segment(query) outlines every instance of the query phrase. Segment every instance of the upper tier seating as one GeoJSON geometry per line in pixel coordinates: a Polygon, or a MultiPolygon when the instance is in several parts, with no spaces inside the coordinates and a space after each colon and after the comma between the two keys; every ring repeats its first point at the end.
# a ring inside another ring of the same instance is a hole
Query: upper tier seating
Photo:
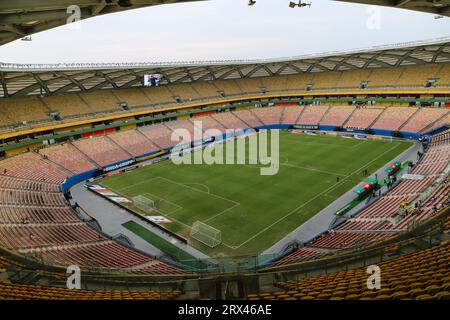
{"type": "Polygon", "coordinates": [[[301,75],[296,75],[288,76],[287,79],[287,86],[288,90],[297,91],[303,91],[306,89],[306,85],[312,83],[313,74],[303,74],[301,75]]]}
{"type": "MultiPolygon", "coordinates": [[[[437,79],[436,87],[448,87],[450,83],[450,66],[446,64],[429,64],[421,66],[413,66],[342,71],[336,72],[314,72],[294,75],[250,78],[231,80],[201,81],[193,83],[171,84],[166,84],[156,87],[136,87],[88,92],[70,93],[45,97],[16,98],[12,97],[0,100],[0,130],[7,132],[13,130],[18,126],[24,127],[44,123],[51,123],[55,121],[50,116],[50,112],[54,111],[58,112],[65,122],[69,119],[90,117],[101,116],[108,112],[127,113],[120,106],[120,102],[127,102],[130,108],[136,110],[150,110],[167,106],[173,107],[177,105],[176,97],[181,98],[183,104],[206,99],[224,99],[218,93],[223,91],[226,97],[235,97],[249,95],[261,95],[261,88],[265,88],[267,94],[285,92],[304,92],[308,84],[312,84],[312,90],[335,91],[360,90],[361,82],[368,81],[368,89],[379,88],[392,88],[399,89],[407,87],[412,87],[422,90],[428,90],[423,87],[427,79],[437,79]]],[[[361,94],[366,94],[361,89],[361,94]]]]}
{"type": "Polygon", "coordinates": [[[90,108],[97,112],[103,112],[118,111],[120,101],[110,92],[107,91],[103,92],[90,92],[80,93],[79,95],[84,102],[88,104],[90,108]]]}
{"type": "Polygon", "coordinates": [[[342,75],[338,82],[336,87],[339,88],[359,88],[362,82],[369,80],[370,70],[349,70],[351,71],[342,72],[342,75]]]}
{"type": "Polygon", "coordinates": [[[344,123],[349,117],[355,109],[355,107],[351,106],[338,106],[334,107],[330,107],[329,111],[328,112],[323,118],[320,123],[322,125],[338,126],[342,126],[344,123]]]}
{"type": "Polygon", "coordinates": [[[261,86],[266,88],[268,92],[286,91],[287,89],[287,77],[283,76],[275,76],[273,77],[264,77],[260,79],[261,85],[261,86]]]}
{"type": "Polygon", "coordinates": [[[380,117],[372,126],[372,128],[397,131],[417,110],[417,107],[388,107],[385,111],[380,117]]]}
{"type": "Polygon", "coordinates": [[[427,80],[431,78],[435,78],[437,71],[440,69],[441,65],[424,65],[422,66],[406,67],[404,68],[400,77],[397,82],[397,86],[403,87],[408,86],[424,86],[427,80]]]}
{"type": "Polygon", "coordinates": [[[40,150],[39,153],[47,157],[52,161],[62,166],[66,169],[74,173],[81,173],[96,169],[96,167],[93,163],[89,161],[87,157],[72,145],[69,143],[64,143],[57,145],[48,147],[40,150]]]}
{"type": "Polygon", "coordinates": [[[398,80],[402,72],[402,68],[384,68],[382,69],[376,69],[372,70],[371,74],[370,74],[368,86],[369,88],[378,87],[389,87],[396,86],[398,80]]]}
{"type": "Polygon", "coordinates": [[[439,72],[438,72],[436,76],[438,80],[437,82],[437,86],[448,86],[450,83],[450,64],[446,64],[444,65],[443,65],[439,72]]]}
{"type": "Polygon", "coordinates": [[[385,109],[379,108],[357,108],[357,109],[352,115],[344,127],[349,128],[360,129],[364,130],[367,129],[384,110],[385,109]]]}
{"type": "Polygon", "coordinates": [[[340,72],[320,72],[318,73],[314,73],[314,76],[312,81],[314,84],[314,89],[335,89],[340,78],[341,74],[340,72]]]}
{"type": "Polygon", "coordinates": [[[28,98],[10,99],[6,100],[4,99],[0,99],[0,109],[5,118],[17,123],[27,122],[48,121],[50,120],[49,115],[50,111],[41,100],[37,97],[26,97],[28,98]]]}
{"type": "Polygon", "coordinates": [[[173,95],[166,86],[157,86],[159,87],[142,88],[143,92],[153,105],[157,105],[169,103],[174,103],[175,101],[173,97],[173,95]]]}
{"type": "Polygon", "coordinates": [[[243,93],[261,93],[261,87],[262,85],[259,79],[257,78],[253,79],[242,79],[238,81],[237,80],[237,84],[240,88],[243,93]]]}
{"type": "Polygon", "coordinates": [[[113,91],[115,95],[120,102],[126,102],[130,108],[136,107],[139,106],[147,106],[151,104],[150,100],[147,97],[142,91],[140,88],[131,88],[129,89],[122,89],[113,91]]]}
{"type": "Polygon", "coordinates": [[[214,84],[214,82],[200,82],[198,83],[192,83],[191,85],[193,89],[194,90],[199,93],[200,97],[203,98],[218,98],[219,96],[219,90],[214,84]]]}
{"type": "Polygon", "coordinates": [[[193,87],[189,84],[175,84],[171,86],[170,86],[169,90],[172,92],[173,96],[178,96],[181,100],[186,101],[197,100],[201,98],[202,98],[197,91],[193,89],[193,87]]]}
{"type": "Polygon", "coordinates": [[[101,166],[105,166],[114,163],[124,160],[129,159],[131,156],[128,154],[116,144],[112,140],[106,136],[101,136],[99,137],[95,137],[74,141],[73,145],[94,161],[101,166]]]}
{"type": "Polygon", "coordinates": [[[117,144],[124,149],[130,154],[135,157],[141,155],[159,150],[159,148],[155,145],[137,130],[126,130],[128,131],[118,132],[108,136],[117,144]]]}
{"type": "Polygon", "coordinates": [[[299,119],[297,121],[298,124],[305,124],[318,125],[320,121],[324,115],[327,111],[329,107],[325,106],[306,106],[304,111],[301,115],[299,119]]]}
{"type": "Polygon", "coordinates": [[[67,94],[69,95],[64,95],[44,97],[43,100],[52,111],[57,111],[62,118],[68,117],[73,117],[75,116],[95,113],[86,103],[82,101],[78,95],[72,94],[67,94]]]}
{"type": "Polygon", "coordinates": [[[215,82],[215,84],[219,89],[219,91],[223,91],[224,92],[226,96],[241,95],[244,93],[241,89],[237,84],[238,83],[234,80],[220,80],[215,82]]]}

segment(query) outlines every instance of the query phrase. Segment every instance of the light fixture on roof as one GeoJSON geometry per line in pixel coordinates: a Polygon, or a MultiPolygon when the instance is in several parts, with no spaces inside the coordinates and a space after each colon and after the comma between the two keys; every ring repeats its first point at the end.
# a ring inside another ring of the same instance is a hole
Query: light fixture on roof
{"type": "Polygon", "coordinates": [[[256,4],[256,1],[254,0],[249,0],[248,5],[248,6],[252,6],[256,4]]]}
{"type": "Polygon", "coordinates": [[[289,4],[289,7],[291,8],[300,7],[298,8],[307,7],[305,6],[311,7],[312,3],[302,3],[301,0],[299,2],[299,3],[292,2],[292,0],[289,4]]]}

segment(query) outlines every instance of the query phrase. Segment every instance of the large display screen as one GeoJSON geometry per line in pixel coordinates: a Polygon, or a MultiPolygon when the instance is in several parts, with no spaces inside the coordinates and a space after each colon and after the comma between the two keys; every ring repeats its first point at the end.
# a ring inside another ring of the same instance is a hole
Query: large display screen
{"type": "Polygon", "coordinates": [[[149,75],[144,75],[144,86],[150,87],[155,86],[160,86],[161,76],[160,74],[147,74],[149,75]]]}

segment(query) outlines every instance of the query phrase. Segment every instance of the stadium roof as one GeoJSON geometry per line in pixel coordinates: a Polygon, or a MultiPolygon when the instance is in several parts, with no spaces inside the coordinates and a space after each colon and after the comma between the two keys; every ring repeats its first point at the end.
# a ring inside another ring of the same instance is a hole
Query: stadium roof
{"type": "MultiPolygon", "coordinates": [[[[41,0],[37,1],[33,0],[14,0],[12,1],[0,1],[0,45],[16,40],[35,33],[62,25],[66,23],[68,17],[74,12],[70,10],[70,6],[75,5],[80,8],[81,19],[91,18],[100,15],[145,7],[155,5],[174,3],[197,1],[205,1],[203,0],[41,0]]],[[[429,12],[443,15],[450,16],[450,0],[338,0],[346,2],[372,4],[429,12]]]]}
{"type": "Polygon", "coordinates": [[[450,63],[450,38],[441,38],[428,41],[414,42],[343,52],[330,52],[322,54],[291,57],[268,60],[236,60],[141,63],[95,63],[79,64],[75,63],[65,64],[16,64],[0,63],[0,97],[17,97],[38,94],[47,95],[92,91],[106,89],[128,88],[143,85],[143,75],[157,73],[163,76],[162,83],[182,83],[186,82],[220,80],[296,74],[315,72],[340,71],[392,67],[421,65],[431,63],[450,63]]]}

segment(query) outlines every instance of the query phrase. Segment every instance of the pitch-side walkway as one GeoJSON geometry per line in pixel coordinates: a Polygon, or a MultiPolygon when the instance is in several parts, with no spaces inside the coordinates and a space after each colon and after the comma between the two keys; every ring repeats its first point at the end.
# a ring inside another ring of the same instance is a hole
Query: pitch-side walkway
{"type": "Polygon", "coordinates": [[[126,211],[86,189],[84,186],[85,182],[82,182],[71,188],[71,194],[73,198],[70,203],[77,203],[93,217],[97,220],[101,227],[103,232],[113,237],[119,234],[125,235],[132,241],[136,248],[152,256],[160,257],[165,254],[153,246],[143,239],[121,225],[131,220],[141,225],[187,252],[197,259],[204,259],[209,257],[192,247],[183,243],[177,239],[164,232],[150,224],[138,218],[126,211]]]}
{"type": "MultiPolygon", "coordinates": [[[[328,229],[337,216],[334,213],[341,209],[355,198],[354,188],[353,188],[347,192],[306,222],[271,247],[264,251],[262,254],[276,254],[280,253],[285,249],[287,245],[295,241],[303,243],[308,241],[316,237],[324,231],[328,229]]],[[[416,163],[417,159],[417,151],[422,149],[420,142],[415,142],[413,146],[390,161],[398,161],[402,162],[410,160],[416,163]]],[[[360,204],[344,215],[344,217],[350,217],[363,208],[378,198],[372,200],[369,202],[365,201],[360,204]]],[[[369,177],[374,179],[376,174],[379,180],[386,177],[385,166],[384,166],[369,177]]],[[[388,190],[385,186],[381,190],[383,194],[388,190]]]]}

